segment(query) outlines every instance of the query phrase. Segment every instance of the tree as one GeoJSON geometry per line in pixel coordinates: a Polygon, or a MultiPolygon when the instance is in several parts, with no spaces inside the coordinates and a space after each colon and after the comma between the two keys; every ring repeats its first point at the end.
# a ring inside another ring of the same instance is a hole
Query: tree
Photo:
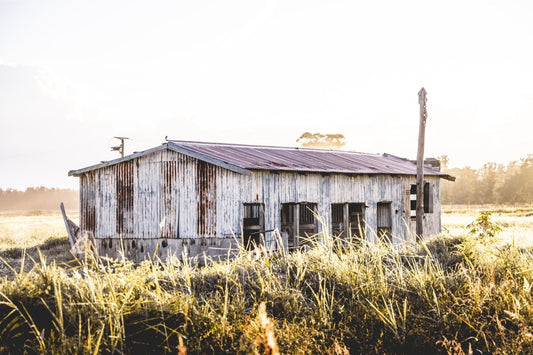
{"type": "Polygon", "coordinates": [[[77,190],[53,188],[47,188],[42,186],[40,187],[28,187],[25,191],[21,191],[9,188],[5,190],[0,189],[0,211],[17,210],[57,210],[60,202],[64,202],[67,208],[74,208],[79,205],[79,193],[77,190]]]}
{"type": "Polygon", "coordinates": [[[342,149],[345,144],[345,139],[344,135],[340,134],[328,134],[316,133],[304,132],[296,141],[301,147],[306,148],[330,149],[334,149],[338,150],[342,149]]]}
{"type": "Polygon", "coordinates": [[[498,190],[499,200],[504,203],[530,203],[533,199],[533,155],[529,154],[527,158],[521,159],[521,165],[517,162],[513,162],[508,166],[504,182],[501,185],[498,190]]]}
{"type": "MultiPolygon", "coordinates": [[[[446,164],[443,164],[443,169],[449,174],[456,177],[454,184],[443,180],[441,194],[441,200],[443,204],[489,204],[500,203],[504,204],[515,203],[531,203],[533,200],[533,155],[531,154],[519,161],[513,161],[506,166],[494,163],[487,163],[480,169],[473,169],[468,167],[462,168],[445,168],[446,164]]],[[[447,161],[441,157],[441,161],[447,161]]]]}
{"type": "Polygon", "coordinates": [[[479,172],[479,176],[480,180],[479,185],[479,196],[478,196],[480,204],[494,203],[496,200],[496,189],[498,182],[498,167],[496,163],[490,162],[485,164],[479,172]]]}
{"type": "Polygon", "coordinates": [[[477,171],[469,167],[457,168],[448,169],[447,173],[457,178],[454,182],[447,182],[442,185],[442,193],[441,197],[444,204],[472,204],[479,203],[478,195],[479,191],[479,183],[477,171]]]}

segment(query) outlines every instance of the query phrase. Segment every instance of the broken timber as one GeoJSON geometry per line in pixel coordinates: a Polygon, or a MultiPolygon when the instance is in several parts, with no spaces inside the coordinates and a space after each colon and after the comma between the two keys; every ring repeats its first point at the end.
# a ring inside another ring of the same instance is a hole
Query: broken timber
{"type": "Polygon", "coordinates": [[[71,220],[66,216],[66,214],[63,202],[61,202],[60,207],[61,211],[65,224],[70,244],[71,246],[71,250],[75,245],[78,240],[80,228],[71,220]]]}

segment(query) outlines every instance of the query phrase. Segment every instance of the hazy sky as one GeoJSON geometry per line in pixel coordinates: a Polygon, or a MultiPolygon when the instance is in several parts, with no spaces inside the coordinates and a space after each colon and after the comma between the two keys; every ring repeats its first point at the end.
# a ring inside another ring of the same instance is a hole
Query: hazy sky
{"type": "Polygon", "coordinates": [[[69,171],[119,156],[110,150],[115,135],[130,137],[125,152],[147,149],[163,142],[165,136],[175,139],[293,146],[304,131],[345,134],[348,149],[374,153],[390,153],[415,159],[418,133],[418,91],[423,85],[428,91],[428,120],[426,134],[426,156],[449,155],[451,166],[479,166],[488,161],[507,163],[533,152],[533,1],[478,1],[332,1],[289,0],[283,1],[148,1],[0,0],[0,188],[24,188],[28,186],[77,187],[77,178],[66,176],[69,171]]]}

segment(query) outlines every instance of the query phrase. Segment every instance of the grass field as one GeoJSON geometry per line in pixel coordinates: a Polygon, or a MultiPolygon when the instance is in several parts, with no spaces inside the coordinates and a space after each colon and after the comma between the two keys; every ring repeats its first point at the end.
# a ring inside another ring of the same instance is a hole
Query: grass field
{"type": "Polygon", "coordinates": [[[448,233],[452,235],[459,235],[464,234],[467,225],[473,221],[483,212],[490,212],[493,221],[502,227],[502,231],[500,235],[501,239],[514,243],[520,246],[527,247],[533,245],[533,206],[525,206],[515,207],[491,205],[475,206],[443,206],[442,217],[443,233],[448,233]]]}
{"type": "MultiPolygon", "coordinates": [[[[351,353],[380,354],[533,354],[533,286],[532,208],[497,208],[491,220],[500,224],[503,230],[496,237],[484,232],[469,235],[466,226],[491,207],[469,208],[454,206],[444,208],[443,222],[447,232],[418,245],[395,251],[386,245],[343,245],[327,235],[325,244],[317,244],[308,253],[268,254],[261,250],[243,251],[233,260],[200,267],[174,260],[168,263],[148,262],[138,265],[122,262],[88,260],[69,265],[39,261],[28,270],[0,280],[0,353],[9,353],[148,353],[211,354],[231,353],[256,354],[347,354],[351,353]]],[[[68,243],[64,231],[48,229],[19,228],[7,227],[21,238],[17,243],[30,247],[27,252],[38,260],[37,245],[52,259],[62,263],[68,243]]],[[[0,256],[14,261],[23,256],[22,251],[11,242],[1,246],[0,256]]],[[[63,220],[52,215],[32,216],[58,228],[63,220]]],[[[2,216],[2,226],[25,222],[19,215],[2,216]]]]}
{"type": "MultiPolygon", "coordinates": [[[[65,224],[59,210],[55,211],[22,211],[0,212],[0,251],[12,248],[27,248],[36,246],[41,244],[47,239],[66,236],[65,224]]],[[[78,211],[67,211],[67,214],[74,222],[78,222],[78,211]]]]}
{"type": "MultiPolygon", "coordinates": [[[[11,274],[9,268],[6,264],[18,270],[20,267],[23,253],[28,256],[25,266],[25,270],[30,270],[33,265],[32,260],[39,260],[39,250],[49,259],[62,263],[72,260],[72,257],[63,219],[59,211],[22,211],[0,212],[0,258],[4,259],[0,263],[0,276],[11,274]]],[[[77,223],[78,218],[78,211],[67,211],[67,215],[77,223]]]]}

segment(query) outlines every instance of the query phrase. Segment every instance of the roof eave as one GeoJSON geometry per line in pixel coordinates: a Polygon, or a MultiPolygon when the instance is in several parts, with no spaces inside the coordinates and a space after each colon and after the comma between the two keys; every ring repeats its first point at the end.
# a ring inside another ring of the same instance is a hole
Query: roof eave
{"type": "MultiPolygon", "coordinates": [[[[220,157],[216,157],[187,146],[178,142],[170,141],[159,146],[129,155],[125,157],[112,160],[80,169],[68,171],[68,176],[79,176],[87,172],[103,168],[127,161],[166,149],[192,157],[197,159],[243,175],[250,175],[252,170],[265,170],[285,172],[316,173],[326,174],[333,173],[356,175],[377,175],[381,174],[388,175],[415,175],[417,174],[402,173],[386,171],[370,171],[366,170],[356,171],[348,171],[340,169],[342,171],[313,169],[306,168],[302,169],[289,167],[283,168],[270,167],[258,168],[249,167],[238,165],[226,161],[220,157]]],[[[426,168],[426,174],[439,177],[454,182],[456,178],[447,174],[426,168]]],[[[408,160],[388,155],[383,156],[397,162],[410,163],[408,160]]]]}
{"type": "Polygon", "coordinates": [[[145,155],[167,149],[190,156],[194,158],[198,159],[240,174],[248,175],[252,174],[249,170],[244,168],[198,152],[184,147],[174,143],[169,142],[163,144],[160,146],[143,151],[132,154],[125,157],[112,160],[80,169],[68,171],[68,176],[79,176],[87,172],[107,167],[113,165],[131,160],[145,155]]]}
{"type": "Polygon", "coordinates": [[[163,145],[129,155],[124,157],[108,161],[83,168],[75,170],[68,171],[68,176],[78,176],[82,174],[90,171],[99,169],[107,167],[113,165],[131,160],[145,155],[167,149],[166,144],[163,145]]]}
{"type": "Polygon", "coordinates": [[[454,182],[456,179],[456,177],[446,174],[442,175],[439,176],[446,180],[454,182]]]}
{"type": "MultiPolygon", "coordinates": [[[[396,172],[376,171],[359,171],[337,170],[327,170],[305,169],[283,168],[271,168],[265,167],[263,168],[249,168],[249,170],[254,171],[269,171],[276,172],[295,173],[310,174],[314,173],[319,174],[335,174],[358,175],[388,175],[411,176],[416,176],[416,173],[400,173],[396,172]]],[[[451,181],[455,181],[456,178],[450,175],[435,171],[426,171],[424,176],[432,176],[442,178],[451,181]]]]}

